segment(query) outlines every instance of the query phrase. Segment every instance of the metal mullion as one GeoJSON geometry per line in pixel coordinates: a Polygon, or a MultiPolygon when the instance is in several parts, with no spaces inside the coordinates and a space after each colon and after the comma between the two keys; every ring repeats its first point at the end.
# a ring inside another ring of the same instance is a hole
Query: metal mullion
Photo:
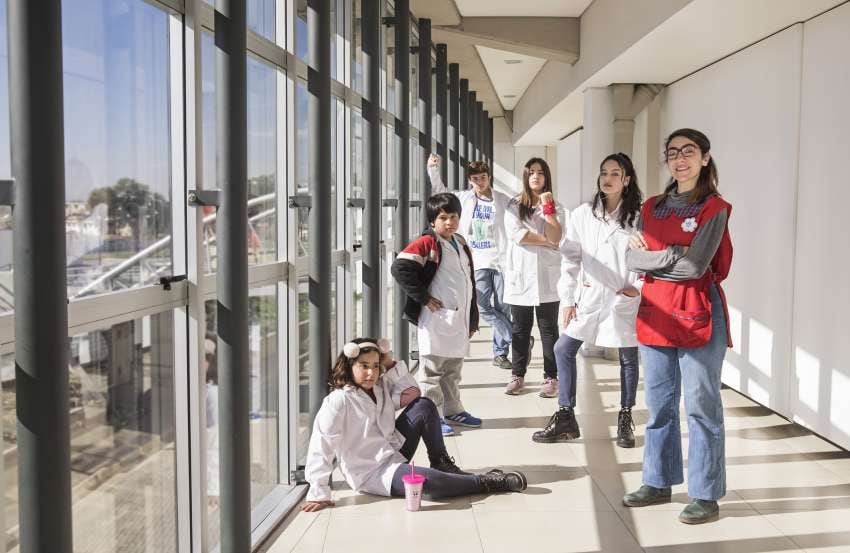
{"type": "MultiPolygon", "coordinates": [[[[177,275],[187,275],[187,218],[185,198],[187,190],[186,171],[186,158],[190,151],[186,147],[186,101],[185,58],[186,40],[191,40],[192,34],[188,29],[184,29],[184,16],[172,15],[169,19],[169,60],[170,72],[169,85],[170,105],[169,124],[171,144],[171,234],[172,274],[177,275]]],[[[185,281],[170,285],[173,291],[178,283],[185,289],[181,303],[172,305],[173,316],[171,330],[173,349],[173,391],[175,442],[175,491],[177,546],[178,551],[191,551],[192,533],[192,502],[189,439],[186,426],[179,421],[188,420],[188,404],[189,371],[179,369],[188,365],[190,355],[187,317],[188,286],[185,281]]]]}
{"type": "MultiPolygon", "coordinates": [[[[353,110],[346,99],[343,106],[344,132],[344,180],[342,200],[344,217],[342,226],[343,232],[343,242],[344,248],[348,253],[349,265],[344,268],[348,275],[343,280],[343,297],[346,315],[342,331],[337,337],[345,343],[352,334],[355,327],[353,315],[354,311],[354,287],[353,283],[356,273],[354,264],[350,261],[353,257],[354,219],[351,208],[347,208],[347,200],[352,195],[354,169],[353,140],[353,110]]],[[[337,282],[337,289],[341,287],[340,282],[337,282]]],[[[345,20],[350,21],[350,17],[345,20]]]]}
{"type": "MultiPolygon", "coordinates": [[[[164,291],[158,286],[149,286],[97,295],[70,301],[68,305],[68,330],[72,330],[84,327],[92,327],[99,328],[111,324],[138,319],[138,312],[160,312],[176,306],[185,306],[188,302],[188,286],[186,282],[174,282],[170,291],[164,291]]],[[[15,319],[15,311],[0,316],[0,344],[13,343],[15,339],[14,323],[15,319]]]]}
{"type": "Polygon", "coordinates": [[[447,44],[436,44],[436,68],[435,83],[436,92],[435,105],[437,128],[436,134],[438,138],[437,145],[437,153],[443,158],[440,166],[441,178],[444,184],[448,186],[450,182],[448,178],[448,168],[450,164],[449,155],[448,114],[448,77],[447,44]]]}
{"type": "Polygon", "coordinates": [[[69,336],[73,336],[92,331],[109,327],[131,321],[136,321],[147,316],[168,312],[177,309],[182,309],[187,306],[187,302],[185,298],[168,303],[151,306],[128,312],[116,316],[103,319],[96,321],[89,321],[84,323],[72,325],[68,327],[69,336]]]}
{"type": "MultiPolygon", "coordinates": [[[[284,474],[292,485],[292,476],[297,466],[298,449],[297,445],[299,414],[300,410],[298,296],[298,275],[295,269],[298,233],[297,222],[298,217],[293,213],[287,217],[286,234],[286,260],[288,268],[285,290],[286,295],[287,353],[287,372],[285,382],[280,385],[285,388],[287,422],[286,431],[287,462],[284,474]]],[[[296,194],[295,168],[298,161],[295,156],[296,135],[295,98],[295,90],[303,63],[295,55],[295,24],[297,17],[295,10],[295,0],[286,0],[287,18],[287,50],[294,63],[288,64],[287,81],[286,114],[286,186],[287,196],[296,194]]]]}
{"type": "MultiPolygon", "coordinates": [[[[276,197],[277,220],[276,231],[276,248],[278,262],[284,264],[283,278],[277,284],[277,316],[276,320],[277,340],[277,411],[279,415],[277,425],[278,483],[289,484],[290,460],[290,423],[289,408],[290,404],[288,370],[289,364],[289,306],[291,306],[288,282],[290,275],[288,259],[290,250],[288,242],[290,221],[293,217],[288,207],[289,165],[288,149],[291,142],[287,128],[289,117],[290,80],[286,71],[278,71],[276,78],[276,172],[277,176],[276,197]]],[[[289,32],[288,1],[283,10],[277,9],[276,42],[286,45],[289,32]]],[[[288,68],[291,57],[290,51],[285,51],[288,68]]]]}
{"type": "Polygon", "coordinates": [[[288,58],[286,50],[273,42],[253,32],[247,32],[247,48],[249,52],[277,67],[282,70],[286,70],[288,62],[288,58]]]}
{"type": "Polygon", "coordinates": [[[180,301],[187,302],[188,296],[188,284],[184,281],[171,283],[171,290],[166,291],[157,285],[145,286],[132,289],[107,293],[71,300],[68,305],[68,328],[80,325],[120,317],[127,312],[165,305],[180,301]]]}
{"type": "Polygon", "coordinates": [[[142,0],[149,4],[158,8],[165,8],[172,11],[174,13],[182,15],[185,11],[185,0],[142,0]]]}
{"type": "MultiPolygon", "coordinates": [[[[206,313],[204,303],[208,283],[204,279],[204,215],[200,209],[188,209],[186,219],[186,269],[188,288],[188,307],[176,312],[175,328],[183,320],[187,327],[188,370],[175,375],[175,393],[184,400],[176,402],[177,432],[178,495],[188,495],[190,507],[189,531],[191,540],[186,550],[185,537],[181,534],[181,551],[208,552],[209,521],[207,505],[207,458],[206,414],[205,389],[206,375],[203,361],[205,356],[206,313]]],[[[186,177],[187,188],[206,189],[203,177],[202,66],[201,68],[204,21],[213,22],[213,8],[200,0],[186,0],[184,56],[185,101],[186,177]]],[[[186,524],[185,516],[180,515],[180,523],[186,524]]]]}
{"type": "Polygon", "coordinates": [[[344,99],[345,97],[347,88],[344,83],[335,80],[331,80],[331,96],[344,99]]]}
{"type": "Polygon", "coordinates": [[[449,140],[450,144],[447,150],[448,159],[444,163],[449,166],[447,185],[451,190],[457,190],[461,188],[460,171],[460,154],[459,111],[460,84],[459,83],[459,64],[453,63],[448,66],[449,72],[449,98],[448,102],[449,116],[449,122],[448,127],[450,136],[449,140]]]}
{"type": "Polygon", "coordinates": [[[257,282],[272,280],[284,280],[288,272],[287,264],[281,261],[258,265],[254,265],[249,268],[248,277],[249,286],[253,286],[257,282]]]}
{"type": "Polygon", "coordinates": [[[15,355],[19,545],[21,553],[68,553],[73,552],[70,450],[70,417],[67,324],[67,275],[64,217],[65,195],[62,46],[62,6],[59,0],[32,3],[25,0],[8,1],[8,56],[11,160],[11,170],[16,179],[14,222],[14,281],[17,339],[15,355]]]}
{"type": "Polygon", "coordinates": [[[458,142],[457,159],[457,179],[455,183],[458,190],[466,188],[466,180],[467,146],[468,140],[467,125],[469,114],[469,84],[467,79],[459,79],[459,110],[457,132],[459,136],[458,142]]]}

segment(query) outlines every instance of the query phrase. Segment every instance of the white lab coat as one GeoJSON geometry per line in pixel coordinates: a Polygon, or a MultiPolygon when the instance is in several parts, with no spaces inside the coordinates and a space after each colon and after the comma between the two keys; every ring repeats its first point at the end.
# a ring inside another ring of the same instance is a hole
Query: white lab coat
{"type": "Polygon", "coordinates": [[[630,285],[640,291],[641,283],[637,275],[626,268],[626,253],[632,228],[622,229],[616,219],[618,210],[604,221],[594,215],[590,203],[586,203],[572,211],[560,249],[563,257],[561,282],[559,284],[562,306],[578,304],[575,317],[564,331],[567,335],[594,345],[606,347],[633,347],[638,345],[635,327],[640,296],[630,298],[617,292],[630,285]]]}
{"type": "MultiPolygon", "coordinates": [[[[451,192],[459,199],[462,209],[459,224],[458,231],[468,242],[472,237],[472,220],[478,199],[472,187],[464,190],[450,191],[442,180],[438,167],[429,167],[428,172],[432,187],[432,194],[451,192]]],[[[483,267],[476,261],[476,269],[493,268],[500,271],[504,270],[505,264],[505,258],[508,240],[506,235],[504,221],[510,198],[507,194],[492,188],[492,193],[494,205],[494,238],[498,251],[498,267],[483,267]]]]}
{"type": "Polygon", "coordinates": [[[443,302],[444,307],[432,313],[428,307],[423,305],[418,321],[417,339],[420,355],[433,355],[452,358],[462,358],[467,356],[469,352],[470,312],[473,295],[472,273],[474,268],[462,245],[462,238],[456,238],[459,248],[459,252],[446,240],[437,235],[443,257],[433,279],[429,286],[429,294],[443,302]]]}
{"type": "MultiPolygon", "coordinates": [[[[544,234],[545,222],[542,211],[542,206],[538,206],[530,218],[525,221],[520,220],[516,202],[512,201],[505,215],[505,227],[508,240],[507,248],[503,302],[507,304],[526,306],[537,306],[543,303],[559,301],[558,286],[561,270],[561,256],[557,250],[542,246],[519,244],[529,231],[544,234]]],[[[561,204],[556,202],[556,217],[564,228],[567,216],[566,212],[561,204]]]]}
{"type": "Polygon", "coordinates": [[[408,461],[398,451],[403,445],[405,438],[395,427],[395,413],[400,407],[400,396],[405,389],[418,386],[404,362],[399,361],[394,367],[384,373],[373,388],[377,403],[361,388],[353,386],[335,390],[326,396],[316,417],[306,459],[305,476],[310,485],[307,501],[331,500],[329,478],[333,470],[333,459],[337,459],[344,479],[354,491],[389,496],[393,476],[399,465],[408,461]]]}

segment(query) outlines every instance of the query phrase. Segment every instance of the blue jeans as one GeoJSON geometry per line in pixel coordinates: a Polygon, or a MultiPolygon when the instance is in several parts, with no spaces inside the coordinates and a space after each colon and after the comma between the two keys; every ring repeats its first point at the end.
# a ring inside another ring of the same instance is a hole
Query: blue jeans
{"type": "Polygon", "coordinates": [[[708,344],[698,348],[639,346],[645,367],[645,390],[649,419],[647,423],[643,471],[643,483],[658,488],[669,487],[683,482],[683,467],[679,410],[680,397],[684,387],[685,407],[689,435],[688,494],[693,499],[716,500],[724,496],[726,491],[725,464],[725,439],[724,418],[721,394],[721,370],[727,347],[726,321],[722,302],[716,288],[711,286],[712,334],[708,344]]]}
{"type": "Polygon", "coordinates": [[[494,356],[507,355],[511,344],[512,330],[512,324],[510,314],[510,306],[502,302],[504,284],[503,277],[500,271],[493,269],[477,269],[475,274],[477,301],[480,316],[493,327],[493,348],[494,356]]]}
{"type": "MultiPolygon", "coordinates": [[[[576,360],[577,353],[584,341],[562,334],[554,346],[554,353],[558,371],[559,393],[559,405],[563,407],[576,407],[576,381],[577,377],[576,360]]],[[[633,347],[619,348],[621,391],[621,407],[630,408],[634,406],[639,377],[638,358],[638,347],[633,347]]]]}

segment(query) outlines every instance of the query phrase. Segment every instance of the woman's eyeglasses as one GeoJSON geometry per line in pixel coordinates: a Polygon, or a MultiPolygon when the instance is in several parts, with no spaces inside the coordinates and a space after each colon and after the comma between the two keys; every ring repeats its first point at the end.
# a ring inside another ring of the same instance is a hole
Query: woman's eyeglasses
{"type": "Polygon", "coordinates": [[[688,144],[680,148],[672,147],[667,149],[665,153],[665,157],[667,161],[672,161],[678,158],[680,153],[684,158],[689,158],[696,154],[700,150],[696,145],[688,144]]]}

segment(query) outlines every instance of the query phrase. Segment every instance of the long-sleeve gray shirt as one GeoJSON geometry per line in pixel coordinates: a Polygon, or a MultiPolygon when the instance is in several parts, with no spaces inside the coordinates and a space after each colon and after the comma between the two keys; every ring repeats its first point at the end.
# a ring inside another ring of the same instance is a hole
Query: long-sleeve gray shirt
{"type": "MultiPolygon", "coordinates": [[[[685,254],[683,246],[668,246],[665,250],[653,251],[631,249],[627,252],[626,259],[627,266],[631,271],[645,273],[662,280],[681,281],[699,278],[705,273],[721,242],[728,218],[728,211],[724,208],[708,221],[703,223],[697,230],[692,242],[685,254]]],[[[682,194],[671,191],[665,203],[665,207],[682,208],[688,205],[688,193],[682,194]]],[[[639,219],[637,226],[638,231],[643,231],[643,222],[639,219]]]]}

